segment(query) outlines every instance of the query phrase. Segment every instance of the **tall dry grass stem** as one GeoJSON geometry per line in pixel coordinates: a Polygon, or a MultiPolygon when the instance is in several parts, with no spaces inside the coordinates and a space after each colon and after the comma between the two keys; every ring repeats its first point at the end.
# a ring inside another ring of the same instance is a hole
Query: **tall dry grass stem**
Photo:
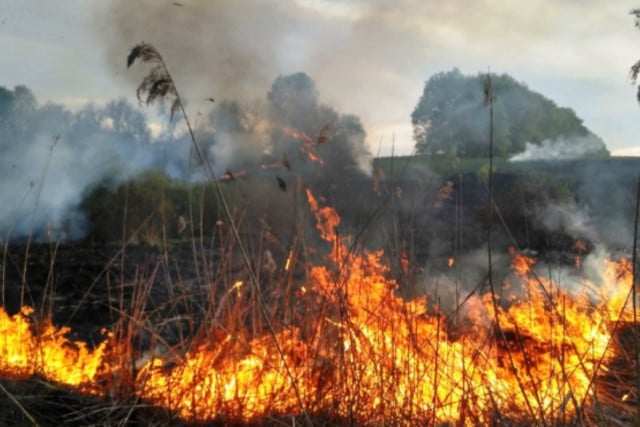
{"type": "Polygon", "coordinates": [[[136,60],[140,60],[153,66],[148,75],[144,77],[137,90],[138,97],[142,102],[142,95],[146,93],[145,103],[148,105],[173,96],[173,101],[170,109],[172,118],[176,112],[180,112],[187,126],[192,145],[201,164],[206,166],[210,179],[214,186],[220,202],[223,208],[224,215],[230,226],[239,249],[246,268],[265,322],[293,388],[298,402],[308,424],[313,425],[303,400],[295,377],[292,372],[277,336],[275,329],[271,321],[259,283],[246,249],[241,239],[232,214],[211,163],[207,157],[203,155],[181,98],[170,72],[162,56],[152,45],[143,42],[133,47],[127,58],[127,66],[130,67],[136,60]]]}

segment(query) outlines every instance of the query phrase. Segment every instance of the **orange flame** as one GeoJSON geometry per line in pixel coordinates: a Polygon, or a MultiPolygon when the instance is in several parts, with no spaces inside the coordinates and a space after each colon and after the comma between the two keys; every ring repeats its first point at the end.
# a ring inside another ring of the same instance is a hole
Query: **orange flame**
{"type": "Polygon", "coordinates": [[[288,272],[290,270],[293,257],[294,257],[294,254],[293,250],[290,250],[285,262],[284,269],[284,270],[288,272]]]}
{"type": "Polygon", "coordinates": [[[587,248],[585,244],[581,241],[580,240],[576,240],[573,245],[571,249],[578,253],[574,256],[574,264],[577,269],[581,268],[582,264],[582,256],[586,251],[587,253],[587,248]]]}
{"type": "Polygon", "coordinates": [[[532,272],[532,267],[536,264],[537,260],[532,257],[528,257],[520,254],[516,254],[512,261],[511,265],[514,272],[520,276],[524,277],[528,274],[532,272]]]}
{"type": "Polygon", "coordinates": [[[34,375],[40,375],[52,381],[75,387],[84,392],[92,394],[100,394],[100,390],[94,382],[102,375],[111,370],[107,360],[107,348],[110,343],[110,335],[94,349],[90,350],[85,342],[77,341],[70,341],[65,337],[70,331],[69,327],[55,328],[48,319],[42,323],[37,334],[33,332],[34,325],[28,318],[34,311],[29,307],[23,307],[20,313],[10,316],[0,308],[0,375],[14,379],[24,379],[34,375]]]}
{"type": "MultiPolygon", "coordinates": [[[[217,341],[195,340],[179,362],[169,369],[160,356],[146,362],[135,376],[135,392],[146,402],[164,406],[187,420],[212,421],[221,416],[247,421],[275,415],[298,414],[303,410],[338,418],[346,417],[360,424],[401,425],[456,423],[463,425],[491,424],[496,414],[509,419],[540,423],[571,416],[595,401],[594,379],[612,357],[611,334],[616,320],[633,319],[625,305],[632,280],[630,261],[606,262],[603,283],[585,284],[584,291],[569,292],[535,272],[535,260],[514,253],[512,266],[524,292],[511,305],[494,305],[492,295],[471,295],[459,310],[464,321],[454,331],[445,313],[430,310],[426,296],[407,301],[395,294],[400,285],[389,277],[389,269],[381,262],[382,252],[349,253],[348,238],[335,234],[341,219],[332,207],[323,207],[308,189],[307,198],[322,238],[333,244],[327,266],[313,266],[299,294],[316,302],[309,310],[331,307],[318,313],[311,328],[287,325],[273,335],[250,339],[228,332],[217,341]]],[[[92,351],[84,343],[67,340],[68,328],[56,328],[46,321],[34,334],[34,323],[28,320],[33,311],[27,308],[12,317],[0,310],[0,374],[9,378],[25,378],[35,374],[91,394],[107,394],[99,379],[114,372],[107,350],[119,348],[110,335],[92,351]]],[[[237,281],[232,289],[240,292],[243,282],[237,281]]]]}
{"type": "Polygon", "coordinates": [[[283,127],[282,130],[285,134],[295,139],[300,140],[303,142],[299,149],[301,153],[307,157],[310,161],[323,165],[323,160],[315,154],[316,145],[311,137],[309,137],[306,133],[297,131],[297,130],[287,127],[283,127]]]}
{"type": "Polygon", "coordinates": [[[287,127],[283,127],[282,129],[283,133],[292,137],[292,138],[301,140],[308,144],[312,144],[314,143],[312,139],[305,133],[304,132],[300,132],[292,128],[287,127]]]}

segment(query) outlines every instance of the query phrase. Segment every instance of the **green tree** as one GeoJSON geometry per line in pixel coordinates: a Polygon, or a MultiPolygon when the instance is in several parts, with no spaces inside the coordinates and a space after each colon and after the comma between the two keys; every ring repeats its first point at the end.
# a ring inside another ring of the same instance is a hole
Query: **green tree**
{"type": "MultiPolygon", "coordinates": [[[[483,109],[483,96],[482,87],[484,75],[464,76],[457,68],[453,70],[436,74],[427,81],[422,95],[412,114],[412,121],[417,152],[422,154],[455,153],[462,157],[484,157],[488,155],[488,128],[489,124],[483,109]]],[[[510,75],[492,75],[493,88],[495,96],[494,113],[494,155],[499,156],[508,156],[524,151],[527,142],[537,144],[545,140],[593,135],[571,109],[558,107],[553,101],[531,90],[525,85],[516,81],[510,75]]],[[[608,154],[602,142],[602,154],[608,154]]]]}

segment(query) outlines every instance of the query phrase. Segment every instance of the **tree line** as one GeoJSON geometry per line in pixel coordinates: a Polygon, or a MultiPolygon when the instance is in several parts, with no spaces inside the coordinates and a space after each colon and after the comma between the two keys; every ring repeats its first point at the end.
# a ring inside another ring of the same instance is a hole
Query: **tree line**
{"type": "MultiPolygon", "coordinates": [[[[180,122],[165,117],[162,131],[151,133],[151,124],[142,108],[123,99],[114,100],[102,105],[88,104],[74,111],[52,101],[41,105],[27,86],[17,86],[12,90],[0,85],[0,167],[4,175],[0,188],[2,199],[16,202],[0,206],[0,234],[14,236],[49,233],[51,229],[65,229],[63,236],[76,239],[88,231],[86,210],[89,204],[99,206],[101,202],[88,196],[95,190],[105,192],[107,187],[113,189],[149,170],[159,171],[173,180],[205,180],[205,169],[193,155],[188,135],[180,130],[180,122]]],[[[210,109],[198,116],[196,134],[203,151],[219,175],[244,171],[266,177],[270,186],[256,197],[261,201],[275,198],[274,193],[289,188],[299,180],[316,185],[321,194],[334,194],[334,203],[340,200],[340,192],[348,191],[350,177],[364,178],[364,172],[371,167],[371,154],[366,142],[366,132],[357,116],[341,113],[322,103],[313,79],[303,72],[277,77],[266,95],[251,102],[241,103],[235,100],[201,100],[210,109]],[[323,180],[316,179],[321,167],[323,180]]],[[[455,157],[487,157],[488,113],[483,103],[482,74],[467,76],[454,69],[433,76],[428,79],[412,115],[416,147],[418,154],[446,154],[455,157]]],[[[561,107],[504,74],[493,77],[495,100],[495,156],[509,156],[523,151],[531,143],[545,146],[543,142],[563,137],[592,136],[597,146],[589,155],[609,155],[604,144],[588,130],[571,109],[561,107]]]]}
{"type": "MultiPolygon", "coordinates": [[[[483,84],[486,74],[464,75],[456,68],[452,70],[438,73],[428,79],[423,92],[411,116],[417,153],[422,154],[443,154],[462,157],[488,157],[489,115],[483,101],[483,84]]],[[[524,152],[527,143],[540,145],[544,141],[575,139],[577,144],[586,139],[592,143],[596,140],[596,147],[590,147],[589,154],[593,156],[607,156],[608,152],[604,143],[585,126],[572,109],[558,106],[553,101],[530,89],[507,74],[491,75],[494,95],[494,155],[504,157],[524,152]]]]}

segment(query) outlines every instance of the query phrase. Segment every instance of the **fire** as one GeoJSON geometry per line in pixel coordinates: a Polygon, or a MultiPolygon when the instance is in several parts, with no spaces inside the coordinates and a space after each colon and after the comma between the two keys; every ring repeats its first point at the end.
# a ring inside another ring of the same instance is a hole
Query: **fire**
{"type": "Polygon", "coordinates": [[[574,257],[574,263],[576,268],[581,268],[582,264],[582,255],[587,252],[587,248],[585,244],[581,241],[580,240],[576,240],[573,245],[572,250],[577,253],[574,257]]]}
{"type": "Polygon", "coordinates": [[[319,231],[321,236],[324,240],[332,243],[337,242],[337,238],[335,228],[340,224],[340,217],[332,208],[328,207],[319,208],[318,202],[309,189],[306,192],[311,211],[316,214],[317,224],[317,228],[319,231]]]}
{"type": "Polygon", "coordinates": [[[102,376],[110,371],[107,354],[111,336],[107,333],[107,339],[91,351],[85,342],[77,341],[70,341],[66,336],[70,331],[69,327],[55,328],[48,319],[40,324],[37,333],[34,333],[34,323],[29,320],[34,311],[31,307],[23,307],[20,313],[10,316],[0,308],[0,375],[14,379],[24,379],[34,375],[40,375],[52,381],[75,387],[84,392],[92,394],[100,394],[102,390],[94,383],[102,376]]]}
{"type": "Polygon", "coordinates": [[[450,199],[453,193],[454,188],[452,181],[446,181],[443,187],[439,189],[436,195],[436,199],[433,206],[437,209],[444,207],[444,202],[450,199]]]}
{"type": "MultiPolygon", "coordinates": [[[[617,321],[633,319],[626,303],[632,281],[630,261],[606,262],[603,283],[585,283],[583,290],[570,292],[535,272],[536,260],[513,252],[513,283],[523,290],[513,298],[501,298],[496,305],[491,294],[469,296],[459,311],[460,321],[454,326],[451,318],[423,296],[409,301],[398,296],[399,283],[389,278],[390,269],[381,262],[382,251],[357,254],[349,251],[350,238],[335,234],[341,219],[335,210],[320,203],[308,189],[307,199],[321,237],[332,245],[325,266],[311,266],[308,279],[295,294],[307,301],[306,323],[279,327],[273,334],[253,338],[248,333],[227,331],[216,339],[194,338],[188,350],[173,367],[161,357],[154,357],[138,369],[134,379],[135,393],[146,402],[165,407],[189,421],[226,419],[250,422],[269,416],[315,413],[360,424],[401,425],[456,423],[463,425],[491,424],[499,419],[538,423],[568,421],[595,402],[598,393],[594,382],[615,354],[611,333],[617,321]]],[[[110,334],[95,348],[67,339],[68,328],[56,328],[48,321],[35,328],[31,309],[26,308],[12,317],[0,310],[0,373],[5,377],[21,379],[36,375],[90,394],[107,395],[109,383],[104,380],[123,368],[111,363],[110,355],[120,347],[110,334]]],[[[230,289],[239,294],[247,285],[237,280],[230,289]]]]}
{"type": "MultiPolygon", "coordinates": [[[[316,145],[311,137],[309,137],[306,133],[297,131],[297,130],[287,127],[283,127],[282,130],[285,134],[295,139],[303,142],[299,149],[301,153],[307,157],[311,162],[317,163],[321,165],[323,164],[323,160],[315,154],[316,145]]],[[[324,135],[322,142],[323,142],[327,139],[324,135]]]]}
{"type": "Polygon", "coordinates": [[[532,267],[536,264],[537,260],[532,257],[523,256],[525,255],[516,254],[513,259],[511,266],[515,273],[523,277],[532,272],[532,267]]]}
{"type": "Polygon", "coordinates": [[[288,272],[289,271],[291,267],[294,254],[293,250],[290,250],[285,262],[284,269],[284,270],[288,272]]]}
{"type": "Polygon", "coordinates": [[[242,281],[236,281],[232,287],[231,289],[235,290],[237,295],[240,296],[241,294],[241,288],[244,284],[244,282],[242,281]]]}
{"type": "Polygon", "coordinates": [[[285,134],[290,136],[295,139],[298,139],[303,141],[307,144],[313,145],[314,143],[312,139],[306,133],[302,132],[300,132],[292,128],[287,127],[283,127],[282,130],[285,134]]]}

